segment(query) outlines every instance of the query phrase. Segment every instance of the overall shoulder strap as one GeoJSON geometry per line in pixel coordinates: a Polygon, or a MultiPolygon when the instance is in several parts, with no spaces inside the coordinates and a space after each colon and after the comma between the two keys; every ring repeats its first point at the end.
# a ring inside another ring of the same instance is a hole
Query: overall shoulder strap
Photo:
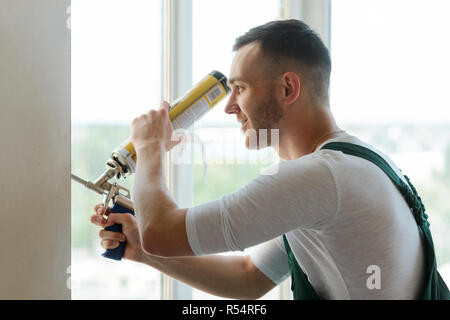
{"type": "Polygon", "coordinates": [[[450,299],[450,294],[448,289],[438,272],[437,268],[433,242],[427,219],[428,217],[425,213],[425,208],[416,190],[406,175],[404,175],[405,179],[408,183],[407,186],[403,181],[383,158],[375,152],[369,149],[359,145],[343,142],[332,142],[324,145],[321,149],[327,149],[341,151],[344,153],[366,159],[379,167],[390,178],[402,195],[410,208],[417,224],[420,230],[424,240],[426,261],[425,288],[420,298],[426,300],[450,299]]]}
{"type": "Polygon", "coordinates": [[[291,278],[291,288],[293,295],[294,300],[319,300],[319,298],[311,284],[295,258],[288,242],[285,234],[283,234],[283,240],[286,251],[288,258],[288,262],[290,270],[291,278]]]}

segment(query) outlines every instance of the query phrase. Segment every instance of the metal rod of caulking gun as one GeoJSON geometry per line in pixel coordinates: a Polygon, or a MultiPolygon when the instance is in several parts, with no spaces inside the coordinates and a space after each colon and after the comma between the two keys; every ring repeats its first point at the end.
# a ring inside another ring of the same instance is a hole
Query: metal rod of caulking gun
{"type": "Polygon", "coordinates": [[[105,194],[105,190],[102,190],[104,189],[98,187],[91,182],[89,181],[87,181],[73,174],[71,174],[71,179],[81,184],[87,188],[96,192],[103,195],[105,194]]]}

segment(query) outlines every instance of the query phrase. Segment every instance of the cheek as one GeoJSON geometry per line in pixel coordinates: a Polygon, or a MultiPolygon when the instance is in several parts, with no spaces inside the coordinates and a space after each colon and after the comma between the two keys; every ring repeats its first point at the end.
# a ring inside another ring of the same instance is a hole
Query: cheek
{"type": "Polygon", "coordinates": [[[252,117],[253,113],[254,106],[252,105],[251,100],[246,97],[242,97],[240,103],[240,107],[243,114],[249,121],[251,117],[252,117]]]}

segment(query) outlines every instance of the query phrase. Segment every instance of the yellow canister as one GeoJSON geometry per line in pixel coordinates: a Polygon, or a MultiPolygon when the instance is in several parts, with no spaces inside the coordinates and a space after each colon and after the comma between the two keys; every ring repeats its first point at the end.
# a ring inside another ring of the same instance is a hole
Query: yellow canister
{"type": "MultiPolygon", "coordinates": [[[[188,129],[195,121],[199,119],[209,111],[229,93],[230,89],[227,84],[227,78],[221,73],[217,71],[213,71],[204,78],[180,98],[175,101],[169,108],[169,114],[174,130],[179,129],[188,129]]],[[[128,139],[113,151],[111,158],[107,162],[107,167],[119,167],[118,179],[125,174],[131,174],[135,172],[136,166],[136,152],[130,139],[128,139]]]]}

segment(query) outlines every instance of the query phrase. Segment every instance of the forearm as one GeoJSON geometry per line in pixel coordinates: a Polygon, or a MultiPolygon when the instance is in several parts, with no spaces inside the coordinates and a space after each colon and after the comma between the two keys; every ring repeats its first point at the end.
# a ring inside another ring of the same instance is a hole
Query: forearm
{"type": "Polygon", "coordinates": [[[183,256],[189,256],[194,255],[190,247],[185,226],[185,218],[187,209],[179,209],[170,194],[166,186],[164,173],[163,158],[165,151],[164,147],[160,144],[150,144],[144,148],[137,150],[137,163],[135,179],[134,199],[136,212],[136,219],[141,240],[142,248],[149,254],[168,257],[183,256]]]}
{"type": "Polygon", "coordinates": [[[144,234],[149,227],[156,224],[162,219],[164,214],[177,207],[176,203],[172,199],[166,186],[163,162],[165,150],[161,144],[152,144],[137,151],[137,163],[134,187],[134,200],[136,212],[136,216],[140,234],[144,234]]]}
{"type": "Polygon", "coordinates": [[[262,281],[254,276],[249,265],[249,258],[242,256],[228,256],[214,255],[195,257],[167,258],[145,255],[142,262],[166,274],[195,288],[217,296],[236,299],[256,299],[270,289],[266,288],[267,282],[262,281]]]}

